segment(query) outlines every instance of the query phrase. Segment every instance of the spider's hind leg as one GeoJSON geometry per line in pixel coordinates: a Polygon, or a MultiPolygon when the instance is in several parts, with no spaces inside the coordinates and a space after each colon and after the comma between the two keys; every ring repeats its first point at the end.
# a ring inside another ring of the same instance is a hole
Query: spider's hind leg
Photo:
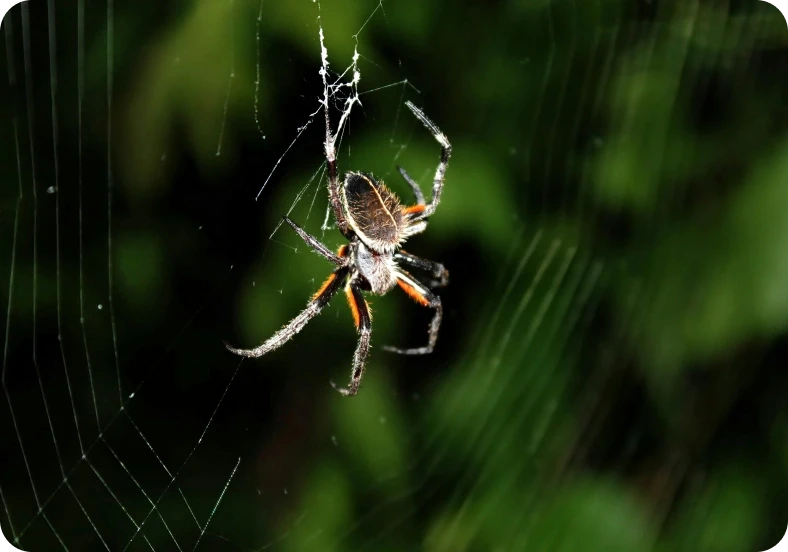
{"type": "Polygon", "coordinates": [[[399,263],[403,263],[431,273],[434,279],[430,283],[430,288],[444,287],[448,284],[449,272],[442,264],[415,256],[403,250],[400,250],[394,254],[394,259],[399,263]]]}
{"type": "Polygon", "coordinates": [[[420,355],[432,353],[436,343],[442,319],[442,304],[440,298],[404,271],[400,271],[397,283],[402,290],[418,303],[424,306],[434,309],[435,313],[429,327],[429,335],[428,344],[423,347],[405,349],[389,346],[384,346],[384,350],[400,354],[409,355],[420,355]]]}
{"type": "Polygon", "coordinates": [[[359,335],[359,341],[353,359],[353,364],[350,382],[346,388],[339,387],[332,380],[331,385],[338,391],[346,396],[356,395],[364,374],[366,361],[368,357],[370,349],[371,323],[371,313],[360,289],[355,284],[351,283],[346,286],[346,293],[348,301],[359,335]]]}

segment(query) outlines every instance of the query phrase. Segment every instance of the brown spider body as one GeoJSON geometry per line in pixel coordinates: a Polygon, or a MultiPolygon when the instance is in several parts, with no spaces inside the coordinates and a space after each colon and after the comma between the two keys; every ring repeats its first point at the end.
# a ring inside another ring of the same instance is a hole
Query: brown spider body
{"type": "Polygon", "coordinates": [[[348,172],[346,176],[342,190],[342,202],[347,216],[348,224],[364,243],[374,250],[380,252],[391,252],[400,244],[406,223],[399,198],[382,183],[377,181],[370,174],[348,172]]]}
{"type": "Polygon", "coordinates": [[[399,172],[410,186],[416,199],[416,205],[403,207],[398,197],[370,174],[359,172],[348,172],[343,182],[339,181],[335,156],[335,135],[331,133],[329,118],[326,111],[326,137],[325,148],[328,177],[329,199],[338,228],[349,241],[336,254],[288,218],[284,219],[314,251],[334,264],[336,269],[313,296],[303,311],[262,344],[253,349],[239,349],[226,345],[231,352],[248,357],[259,357],[279,347],[297,334],[329,301],[343,286],[359,336],[358,344],[354,355],[351,381],[347,388],[336,388],[344,395],[355,395],[358,391],[370,349],[371,313],[362,293],[364,290],[381,296],[397,286],[418,303],[435,311],[429,330],[429,340],[427,346],[407,349],[388,347],[383,349],[402,354],[417,355],[431,353],[435,345],[442,317],[442,302],[429,288],[448,284],[448,272],[441,264],[414,256],[399,249],[405,239],[426,230],[427,218],[433,214],[439,202],[451,150],[450,144],[434,123],[409,101],[407,106],[433,135],[441,146],[441,158],[434,177],[431,202],[427,203],[419,186],[399,167],[399,172]],[[428,287],[401,268],[400,263],[431,272],[435,279],[428,287]]]}
{"type": "Polygon", "coordinates": [[[422,230],[427,223],[418,217],[422,210],[413,211],[403,207],[398,197],[381,182],[377,181],[371,174],[350,172],[346,174],[341,193],[342,202],[350,228],[356,235],[358,240],[350,243],[350,258],[356,273],[350,276],[356,279],[360,287],[374,294],[383,295],[397,285],[399,273],[394,253],[407,237],[422,230]]]}

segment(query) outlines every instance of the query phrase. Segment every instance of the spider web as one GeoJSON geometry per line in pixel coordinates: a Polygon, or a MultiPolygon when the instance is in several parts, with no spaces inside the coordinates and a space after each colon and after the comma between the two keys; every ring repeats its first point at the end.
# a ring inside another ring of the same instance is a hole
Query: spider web
{"type": "MultiPolygon", "coordinates": [[[[425,550],[593,548],[765,549],[776,541],[784,525],[783,484],[751,475],[761,456],[737,458],[746,477],[718,461],[717,434],[751,437],[758,432],[726,430],[728,416],[749,399],[731,390],[755,385],[735,370],[703,387],[687,366],[745,354],[748,365],[769,365],[771,343],[780,343],[788,314],[776,307],[751,312],[735,304],[736,329],[699,289],[716,283],[701,262],[735,268],[750,257],[690,254],[738,238],[751,245],[747,215],[773,223],[755,250],[768,252],[767,234],[779,243],[778,207],[787,205],[770,175],[780,174],[784,132],[725,101],[743,97],[729,82],[750,82],[764,103],[778,107],[785,79],[761,80],[773,67],[769,52],[785,53],[785,23],[770,6],[698,2],[681,4],[562,0],[500,9],[510,21],[502,27],[476,8],[446,14],[414,2],[183,1],[168,4],[109,1],[103,6],[32,0],[13,8],[3,21],[5,66],[0,251],[5,263],[2,381],[2,530],[10,542],[25,550],[425,550]],[[333,249],[340,244],[326,200],[323,109],[330,109],[340,170],[369,170],[410,201],[395,168],[400,163],[428,192],[440,149],[402,104],[410,99],[440,126],[455,146],[442,203],[424,235],[413,239],[409,251],[445,263],[453,277],[441,294],[446,314],[435,354],[421,358],[388,356],[378,344],[421,344],[429,316],[394,293],[374,299],[373,353],[359,396],[343,400],[327,383],[347,378],[354,336],[345,307],[338,300],[283,349],[252,363],[227,354],[221,341],[256,345],[294,315],[331,269],[280,224],[285,213],[333,249]],[[695,182],[708,172],[741,209],[716,221],[726,238],[696,232],[694,214],[709,189],[695,182]],[[715,104],[705,115],[724,128],[703,136],[683,116],[689,92],[715,104]],[[743,507],[750,513],[719,539],[710,536],[743,507]],[[727,172],[761,190],[764,197],[738,194],[727,172]],[[712,328],[689,339],[684,320],[712,328]],[[680,248],[681,236],[699,236],[696,249],[680,248]],[[681,421],[703,411],[699,427],[681,421]],[[760,159],[758,147],[778,154],[760,159]]],[[[766,439],[779,440],[786,416],[779,393],[760,392],[766,439]]],[[[762,266],[752,303],[780,304],[780,268],[762,266]]],[[[785,381],[765,378],[779,391],[785,381]]]]}

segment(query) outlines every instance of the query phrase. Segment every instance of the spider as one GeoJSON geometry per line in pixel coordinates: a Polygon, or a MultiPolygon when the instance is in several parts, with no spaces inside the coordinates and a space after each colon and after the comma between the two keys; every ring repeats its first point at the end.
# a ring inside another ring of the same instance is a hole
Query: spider
{"type": "Polygon", "coordinates": [[[425,230],[428,217],[434,213],[439,203],[452,147],[440,129],[408,100],[406,105],[441,145],[441,156],[434,178],[431,201],[427,203],[419,185],[399,166],[398,171],[411,188],[416,200],[416,205],[403,206],[396,195],[370,174],[362,172],[347,172],[341,185],[338,179],[335,145],[336,136],[331,133],[329,116],[326,108],[326,138],[324,144],[327,168],[329,200],[338,229],[349,242],[339,248],[336,254],[286,216],[284,220],[312,250],[334,264],[336,268],[313,296],[303,311],[258,347],[251,349],[238,349],[225,344],[232,353],[247,357],[259,357],[278,348],[295,336],[313,318],[318,315],[336,293],[343,287],[359,336],[349,384],[344,388],[338,387],[332,380],[331,385],[345,396],[357,395],[370,349],[371,313],[362,291],[382,296],[397,286],[420,305],[434,309],[426,346],[415,348],[401,348],[385,346],[384,350],[407,355],[431,354],[435,346],[442,317],[442,302],[429,288],[448,284],[448,272],[442,264],[413,256],[399,248],[406,239],[425,230]],[[428,288],[399,265],[406,265],[430,272],[434,279],[428,288]]]}

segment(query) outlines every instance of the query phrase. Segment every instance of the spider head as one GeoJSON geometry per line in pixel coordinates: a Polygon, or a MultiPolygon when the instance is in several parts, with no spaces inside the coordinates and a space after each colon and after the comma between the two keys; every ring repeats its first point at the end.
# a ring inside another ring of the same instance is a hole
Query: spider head
{"type": "Polygon", "coordinates": [[[342,202],[350,227],[371,250],[380,253],[392,253],[402,241],[406,233],[407,220],[403,213],[399,198],[382,183],[377,181],[371,174],[349,171],[346,175],[342,192],[342,202]]]}

